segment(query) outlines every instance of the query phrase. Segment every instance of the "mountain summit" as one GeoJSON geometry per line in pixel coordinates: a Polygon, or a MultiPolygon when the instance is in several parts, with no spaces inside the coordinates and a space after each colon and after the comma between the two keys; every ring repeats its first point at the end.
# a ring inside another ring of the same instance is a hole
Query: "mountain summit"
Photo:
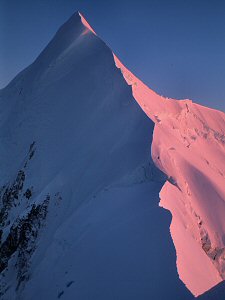
{"type": "MultiPolygon", "coordinates": [[[[196,104],[189,100],[175,100],[162,97],[151,90],[128,70],[105,43],[100,39],[82,15],[78,11],[60,28],[45,49],[31,65],[15,77],[7,87],[0,91],[0,210],[0,270],[1,274],[0,293],[3,300],[21,299],[26,300],[35,299],[119,299],[163,299],[193,299],[223,281],[225,276],[225,187],[224,183],[225,171],[224,155],[225,151],[225,114],[196,104]],[[160,193],[160,205],[172,212],[172,221],[168,212],[158,207],[160,193]]],[[[212,290],[207,299],[216,299],[212,290]]],[[[224,291],[220,283],[220,294],[224,291]]]]}

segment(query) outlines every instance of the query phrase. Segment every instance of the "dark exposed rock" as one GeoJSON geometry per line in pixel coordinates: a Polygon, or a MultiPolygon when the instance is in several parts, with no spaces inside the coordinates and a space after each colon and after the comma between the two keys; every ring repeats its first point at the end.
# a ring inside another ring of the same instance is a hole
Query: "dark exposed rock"
{"type": "Polygon", "coordinates": [[[29,278],[28,270],[29,266],[29,260],[36,248],[36,241],[40,229],[43,224],[47,214],[47,209],[50,198],[51,197],[47,196],[43,203],[38,205],[33,205],[31,210],[26,219],[22,221],[21,226],[20,236],[20,240],[18,248],[18,257],[16,266],[18,271],[17,276],[18,282],[17,287],[18,289],[22,281],[30,279],[29,278]]]}
{"type": "MultiPolygon", "coordinates": [[[[0,190],[0,203],[1,207],[0,212],[0,228],[2,228],[6,225],[6,221],[8,216],[8,212],[12,206],[16,206],[21,202],[19,201],[18,201],[23,189],[26,176],[25,174],[25,170],[27,166],[28,161],[32,158],[35,152],[35,142],[34,142],[30,145],[28,153],[28,158],[27,158],[23,168],[19,170],[14,180],[11,184],[4,185],[0,190]]],[[[28,200],[30,198],[32,194],[30,189],[26,189],[28,190],[25,192],[25,196],[28,200]]]]}
{"type": "Polygon", "coordinates": [[[12,184],[7,186],[4,190],[2,195],[1,196],[1,203],[2,207],[0,211],[0,224],[2,228],[5,224],[6,219],[7,221],[8,212],[9,210],[13,205],[16,206],[18,202],[19,196],[23,188],[24,183],[25,179],[25,173],[23,170],[19,170],[19,171],[15,179],[12,184]]]}
{"type": "Polygon", "coordinates": [[[35,147],[35,142],[34,142],[30,145],[29,152],[29,160],[33,157],[35,150],[34,145],[35,147]]]}
{"type": "Polygon", "coordinates": [[[18,283],[17,288],[20,286],[21,282],[29,277],[27,273],[29,265],[29,260],[35,249],[35,242],[38,235],[39,230],[43,224],[46,217],[48,204],[51,197],[47,196],[43,203],[37,205],[33,205],[29,213],[25,217],[21,219],[17,219],[11,227],[8,235],[6,239],[2,244],[0,248],[0,273],[7,267],[9,260],[14,253],[17,252],[18,257],[16,266],[17,270],[17,275],[18,283]]]}
{"type": "Polygon", "coordinates": [[[24,195],[29,201],[30,197],[31,199],[32,193],[31,189],[27,189],[24,194],[24,195]]]}
{"type": "MultiPolygon", "coordinates": [[[[28,212],[20,218],[18,214],[17,219],[12,220],[10,229],[10,216],[13,215],[12,210],[23,202],[29,200],[32,196],[33,193],[32,188],[28,188],[24,191],[25,180],[26,178],[25,171],[29,160],[33,157],[35,150],[34,146],[36,142],[33,142],[30,146],[27,158],[23,168],[19,170],[13,182],[3,186],[0,190],[0,207],[1,205],[0,214],[0,274],[4,277],[7,271],[9,260],[14,256],[16,261],[15,270],[17,278],[17,285],[16,289],[20,288],[21,283],[29,279],[29,269],[30,259],[36,247],[37,238],[40,230],[44,224],[47,213],[48,204],[50,199],[49,195],[40,203],[31,205],[27,202],[25,202],[27,206],[28,212]],[[8,229],[4,232],[4,231],[7,225],[8,229]],[[5,237],[3,239],[3,232],[5,237]]],[[[4,294],[8,287],[7,282],[1,283],[0,290],[0,296],[4,294]]]]}
{"type": "Polygon", "coordinates": [[[212,261],[212,262],[216,267],[218,270],[221,277],[221,278],[225,279],[223,275],[223,273],[224,263],[221,264],[221,261],[225,261],[225,247],[217,248],[219,247],[214,247],[212,244],[210,236],[208,232],[204,226],[203,221],[200,216],[195,213],[195,217],[197,218],[197,222],[199,229],[200,238],[201,246],[203,250],[206,254],[212,261]]]}
{"type": "Polygon", "coordinates": [[[64,291],[62,291],[58,293],[58,299],[61,298],[61,297],[64,293],[64,291]]]}

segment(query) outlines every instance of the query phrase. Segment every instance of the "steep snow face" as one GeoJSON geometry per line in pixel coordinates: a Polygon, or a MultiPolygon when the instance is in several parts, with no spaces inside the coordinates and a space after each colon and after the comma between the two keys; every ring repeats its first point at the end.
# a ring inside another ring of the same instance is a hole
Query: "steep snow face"
{"type": "Polygon", "coordinates": [[[177,266],[180,278],[194,295],[202,294],[225,278],[225,158],[225,114],[196,104],[189,100],[178,101],[173,99],[164,98],[156,94],[146,86],[137,78],[120,62],[114,54],[115,63],[121,70],[128,84],[132,86],[133,95],[146,114],[155,122],[154,137],[152,148],[152,157],[155,163],[169,178],[160,193],[160,205],[172,212],[171,234],[177,251],[177,266]]]}
{"type": "Polygon", "coordinates": [[[192,297],[177,277],[174,248],[167,233],[170,220],[169,215],[158,208],[158,195],[166,177],[154,166],[150,153],[154,124],[143,112],[133,97],[131,87],[127,85],[120,71],[115,65],[112,52],[92,31],[90,27],[79,14],[75,14],[62,26],[53,39],[32,65],[18,75],[5,89],[0,91],[0,157],[1,203],[0,260],[1,282],[0,287],[1,299],[80,299],[147,299],[156,298],[163,299],[174,298],[191,299],[192,297]]]}

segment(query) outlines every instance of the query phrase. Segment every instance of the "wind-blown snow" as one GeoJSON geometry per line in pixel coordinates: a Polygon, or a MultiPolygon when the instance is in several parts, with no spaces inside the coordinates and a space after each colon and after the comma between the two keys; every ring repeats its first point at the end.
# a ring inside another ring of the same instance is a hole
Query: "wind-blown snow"
{"type": "Polygon", "coordinates": [[[160,204],[172,213],[171,233],[177,254],[177,266],[180,277],[193,294],[198,295],[211,288],[224,278],[224,201],[225,197],[224,184],[225,167],[224,162],[224,114],[195,104],[188,100],[178,101],[161,97],[149,89],[126,68],[98,36],[81,14],[76,13],[60,28],[53,39],[32,65],[19,74],[6,88],[0,91],[0,166],[2,213],[4,220],[2,227],[2,264],[1,292],[2,299],[118,299],[194,299],[178,278],[175,263],[175,253],[168,234],[169,214],[158,208],[158,195],[160,191],[160,204]],[[9,240],[13,241],[13,247],[9,248],[9,240]],[[5,206],[6,200],[11,203],[5,206]],[[167,175],[167,183],[163,173],[167,175]],[[162,172],[155,168],[154,163],[162,172]]]}

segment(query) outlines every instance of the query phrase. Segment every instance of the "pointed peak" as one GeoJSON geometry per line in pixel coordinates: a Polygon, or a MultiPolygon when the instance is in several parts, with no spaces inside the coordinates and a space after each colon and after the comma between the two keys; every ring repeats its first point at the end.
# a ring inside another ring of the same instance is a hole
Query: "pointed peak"
{"type": "Polygon", "coordinates": [[[97,35],[93,28],[92,28],[85,18],[81,12],[78,11],[74,14],[79,14],[79,15],[84,26],[89,30],[96,35],[97,35]]]}

